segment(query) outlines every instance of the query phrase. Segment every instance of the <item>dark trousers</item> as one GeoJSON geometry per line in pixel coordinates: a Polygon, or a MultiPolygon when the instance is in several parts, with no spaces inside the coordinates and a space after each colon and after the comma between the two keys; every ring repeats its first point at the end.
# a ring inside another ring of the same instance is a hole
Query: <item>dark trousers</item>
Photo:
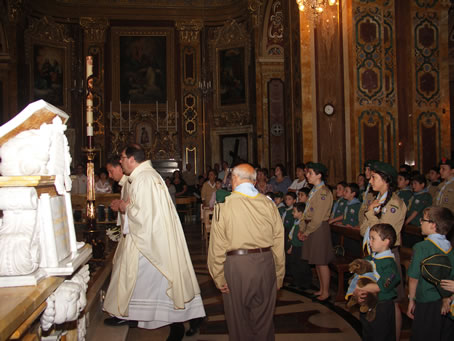
{"type": "Polygon", "coordinates": [[[391,341],[396,340],[396,333],[395,310],[394,301],[389,300],[378,302],[376,309],[376,316],[375,320],[371,321],[367,321],[365,312],[360,314],[360,319],[362,326],[362,341],[391,341]]]}
{"type": "Polygon", "coordinates": [[[274,328],[273,319],[276,301],[277,289],[277,285],[274,261],[272,252],[243,255],[227,256],[224,266],[225,276],[230,292],[229,294],[223,294],[224,306],[225,313],[229,334],[229,339],[233,341],[270,341],[274,340],[274,328]]]}
{"type": "Polygon", "coordinates": [[[301,258],[302,251],[302,247],[293,246],[292,251],[288,258],[289,264],[289,271],[293,278],[293,285],[304,289],[308,289],[311,287],[312,279],[312,272],[310,266],[307,261],[301,258]]]}
{"type": "Polygon", "coordinates": [[[421,303],[417,302],[414,313],[414,319],[412,323],[411,341],[437,341],[454,340],[454,321],[447,316],[441,315],[442,299],[434,302],[421,303]]]}

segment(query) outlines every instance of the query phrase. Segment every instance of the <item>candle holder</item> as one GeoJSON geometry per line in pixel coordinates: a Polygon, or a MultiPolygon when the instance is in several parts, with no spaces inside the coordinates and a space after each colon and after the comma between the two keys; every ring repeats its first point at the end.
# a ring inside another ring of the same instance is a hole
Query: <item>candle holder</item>
{"type": "MultiPolygon", "coordinates": [[[[206,121],[206,101],[207,97],[211,94],[213,90],[211,85],[211,81],[207,81],[204,76],[203,79],[204,80],[200,81],[199,80],[198,89],[201,94],[202,100],[202,133],[203,155],[203,171],[207,170],[206,169],[206,127],[205,129],[206,121]]],[[[202,73],[204,75],[206,74],[206,70],[203,70],[202,73]]]]}

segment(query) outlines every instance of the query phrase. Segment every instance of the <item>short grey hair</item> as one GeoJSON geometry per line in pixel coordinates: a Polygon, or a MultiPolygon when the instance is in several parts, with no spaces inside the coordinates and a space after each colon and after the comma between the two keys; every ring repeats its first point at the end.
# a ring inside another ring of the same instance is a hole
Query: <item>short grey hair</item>
{"type": "Polygon", "coordinates": [[[254,168],[253,172],[244,171],[241,167],[236,166],[233,170],[232,175],[234,175],[240,179],[241,180],[248,180],[252,182],[255,182],[257,177],[257,173],[255,169],[254,168]]]}

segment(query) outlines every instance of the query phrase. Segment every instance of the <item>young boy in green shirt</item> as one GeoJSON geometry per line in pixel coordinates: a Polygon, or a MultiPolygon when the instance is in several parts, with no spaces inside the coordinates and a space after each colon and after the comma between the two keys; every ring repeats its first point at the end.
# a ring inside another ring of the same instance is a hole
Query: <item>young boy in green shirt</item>
{"type": "Polygon", "coordinates": [[[410,185],[411,180],[411,176],[410,173],[406,172],[399,172],[398,174],[397,181],[397,185],[398,189],[397,193],[400,198],[404,201],[406,206],[408,207],[410,199],[412,198],[413,194],[412,189],[410,185]]]}
{"type": "Polygon", "coordinates": [[[406,217],[405,224],[409,224],[417,226],[420,226],[420,219],[423,218],[423,213],[424,209],[432,205],[432,197],[427,188],[426,187],[426,177],[420,174],[413,177],[411,184],[413,189],[413,196],[410,200],[409,204],[407,208],[407,213],[406,217]]]}
{"type": "Polygon", "coordinates": [[[343,212],[344,214],[344,209],[346,204],[346,200],[344,198],[344,193],[346,186],[347,188],[347,183],[344,181],[342,181],[337,184],[336,189],[336,197],[337,199],[333,204],[331,215],[331,219],[329,220],[329,224],[337,222],[342,220],[343,212]]]}
{"type": "Polygon", "coordinates": [[[373,340],[396,340],[395,308],[393,299],[398,296],[396,288],[400,280],[399,272],[391,248],[393,248],[397,238],[394,228],[389,224],[380,223],[371,227],[370,232],[370,246],[372,254],[364,258],[374,263],[378,277],[377,283],[371,283],[361,288],[356,288],[352,293],[360,300],[364,299],[366,292],[373,293],[378,293],[378,302],[376,308],[376,318],[372,321],[366,320],[366,313],[361,313],[360,318],[362,326],[362,339],[366,341],[373,340]]]}
{"type": "Polygon", "coordinates": [[[359,226],[358,214],[361,206],[360,200],[358,199],[360,192],[359,186],[355,183],[351,183],[347,185],[344,191],[344,199],[346,200],[346,204],[344,210],[343,217],[341,222],[343,226],[352,227],[359,226]]]}
{"type": "Polygon", "coordinates": [[[453,340],[453,331],[454,325],[447,315],[450,309],[450,298],[442,298],[439,291],[436,286],[422,277],[421,270],[421,262],[430,256],[438,254],[444,254],[448,257],[453,267],[449,279],[454,279],[454,252],[450,243],[446,237],[454,223],[454,216],[448,208],[431,206],[425,209],[421,223],[421,233],[427,236],[424,241],[418,243],[413,246],[413,257],[408,271],[409,281],[409,303],[407,311],[407,315],[413,319],[411,341],[424,340],[449,340],[453,340]]]}

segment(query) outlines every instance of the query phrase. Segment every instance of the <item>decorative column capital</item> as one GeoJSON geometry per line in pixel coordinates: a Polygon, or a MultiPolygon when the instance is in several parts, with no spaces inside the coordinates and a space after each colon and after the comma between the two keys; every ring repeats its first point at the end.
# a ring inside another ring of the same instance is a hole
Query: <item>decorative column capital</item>
{"type": "Polygon", "coordinates": [[[84,30],[84,35],[86,36],[87,40],[91,42],[104,43],[106,36],[106,31],[109,26],[109,21],[105,18],[80,17],[80,24],[84,30]]]}
{"type": "Polygon", "coordinates": [[[176,22],[176,28],[179,32],[180,41],[186,43],[190,43],[199,42],[199,36],[200,32],[203,27],[203,21],[199,20],[189,20],[191,21],[186,21],[176,22]]]}
{"type": "Polygon", "coordinates": [[[17,22],[18,19],[23,11],[24,7],[23,0],[8,0],[7,7],[8,5],[8,17],[11,22],[17,22]]]}
{"type": "Polygon", "coordinates": [[[259,25],[260,21],[260,14],[263,3],[263,1],[261,0],[248,0],[248,10],[252,18],[253,26],[256,27],[259,25]]]}

